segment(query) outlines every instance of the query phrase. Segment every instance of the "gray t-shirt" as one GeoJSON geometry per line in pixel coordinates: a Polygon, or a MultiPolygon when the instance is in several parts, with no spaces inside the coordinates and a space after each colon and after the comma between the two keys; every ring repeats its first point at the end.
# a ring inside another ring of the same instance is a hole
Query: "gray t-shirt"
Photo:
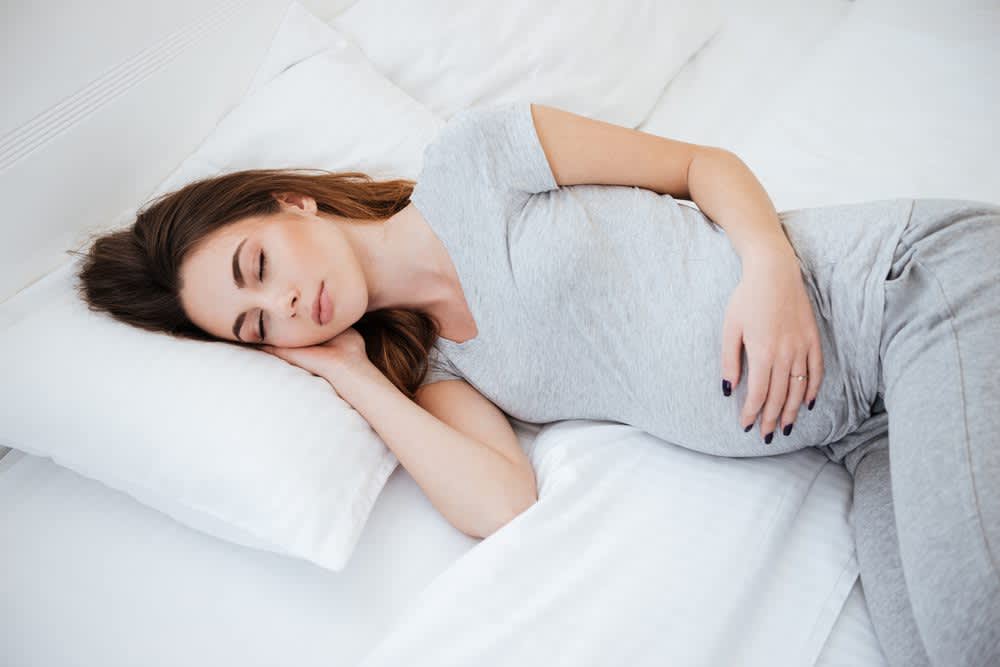
{"type": "Polygon", "coordinates": [[[770,446],[763,443],[758,423],[746,434],[739,425],[739,414],[747,393],[747,359],[744,351],[741,381],[729,398],[721,393],[721,339],[724,310],[741,276],[741,261],[724,232],[693,205],[638,187],[599,185],[558,186],[539,142],[528,102],[466,110],[453,116],[429,146],[411,200],[449,252],[479,332],[475,338],[460,344],[440,337],[435,344],[426,382],[463,378],[508,415],[534,424],[576,418],[616,421],[632,425],[672,443],[706,453],[729,456],[760,456],[833,443],[852,431],[868,417],[880,382],[878,352],[883,306],[883,283],[897,241],[909,218],[913,199],[888,200],[779,212],[779,219],[797,254],[822,337],[825,373],[814,410],[802,406],[790,437],[777,432],[770,446]]]}

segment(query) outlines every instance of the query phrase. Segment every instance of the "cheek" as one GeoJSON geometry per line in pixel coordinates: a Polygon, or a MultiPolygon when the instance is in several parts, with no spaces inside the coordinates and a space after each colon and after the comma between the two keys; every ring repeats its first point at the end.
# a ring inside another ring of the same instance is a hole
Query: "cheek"
{"type": "Polygon", "coordinates": [[[319,235],[312,238],[310,244],[304,248],[300,256],[300,263],[297,270],[306,282],[305,288],[314,292],[321,280],[325,280],[331,299],[339,295],[339,286],[343,279],[343,266],[346,259],[344,255],[350,251],[336,237],[319,235]]]}
{"type": "Polygon", "coordinates": [[[332,269],[332,279],[336,281],[335,292],[331,293],[335,300],[335,318],[346,326],[350,326],[364,315],[368,308],[369,302],[369,294],[364,274],[360,266],[352,255],[347,255],[342,263],[332,269]]]}
{"type": "Polygon", "coordinates": [[[278,247],[282,257],[287,258],[288,266],[284,267],[300,276],[308,281],[329,272],[330,257],[329,255],[330,249],[324,238],[320,237],[313,233],[297,232],[293,237],[285,239],[278,247]]]}

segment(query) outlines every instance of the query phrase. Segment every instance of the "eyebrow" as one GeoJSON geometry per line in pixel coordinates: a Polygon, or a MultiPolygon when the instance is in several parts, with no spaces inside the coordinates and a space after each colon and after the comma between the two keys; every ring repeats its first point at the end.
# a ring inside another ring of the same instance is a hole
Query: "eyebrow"
{"type": "MultiPolygon", "coordinates": [[[[232,270],[234,282],[239,290],[245,286],[245,281],[239,263],[239,254],[247,238],[245,237],[238,245],[235,250],[232,259],[232,270]]],[[[244,342],[239,333],[241,329],[247,312],[243,312],[235,320],[232,331],[234,335],[240,342],[244,342]]]]}

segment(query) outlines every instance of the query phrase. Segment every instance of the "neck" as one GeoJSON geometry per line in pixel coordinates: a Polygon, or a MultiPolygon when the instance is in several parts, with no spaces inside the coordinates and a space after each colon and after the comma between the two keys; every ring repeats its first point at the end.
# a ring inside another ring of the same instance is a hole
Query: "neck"
{"type": "Polygon", "coordinates": [[[433,312],[449,301],[450,292],[446,266],[439,256],[439,242],[430,230],[420,224],[413,214],[417,212],[409,205],[389,218],[379,221],[358,221],[326,215],[338,225],[359,261],[368,289],[368,312],[388,308],[397,308],[433,312]]]}

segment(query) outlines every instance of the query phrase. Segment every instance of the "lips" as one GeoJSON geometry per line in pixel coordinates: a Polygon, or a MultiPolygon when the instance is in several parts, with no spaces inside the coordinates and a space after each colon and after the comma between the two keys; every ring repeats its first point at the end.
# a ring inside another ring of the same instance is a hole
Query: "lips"
{"type": "Polygon", "coordinates": [[[321,316],[321,300],[323,292],[324,284],[322,281],[312,308],[312,319],[317,325],[321,325],[320,314],[321,316]]]}

